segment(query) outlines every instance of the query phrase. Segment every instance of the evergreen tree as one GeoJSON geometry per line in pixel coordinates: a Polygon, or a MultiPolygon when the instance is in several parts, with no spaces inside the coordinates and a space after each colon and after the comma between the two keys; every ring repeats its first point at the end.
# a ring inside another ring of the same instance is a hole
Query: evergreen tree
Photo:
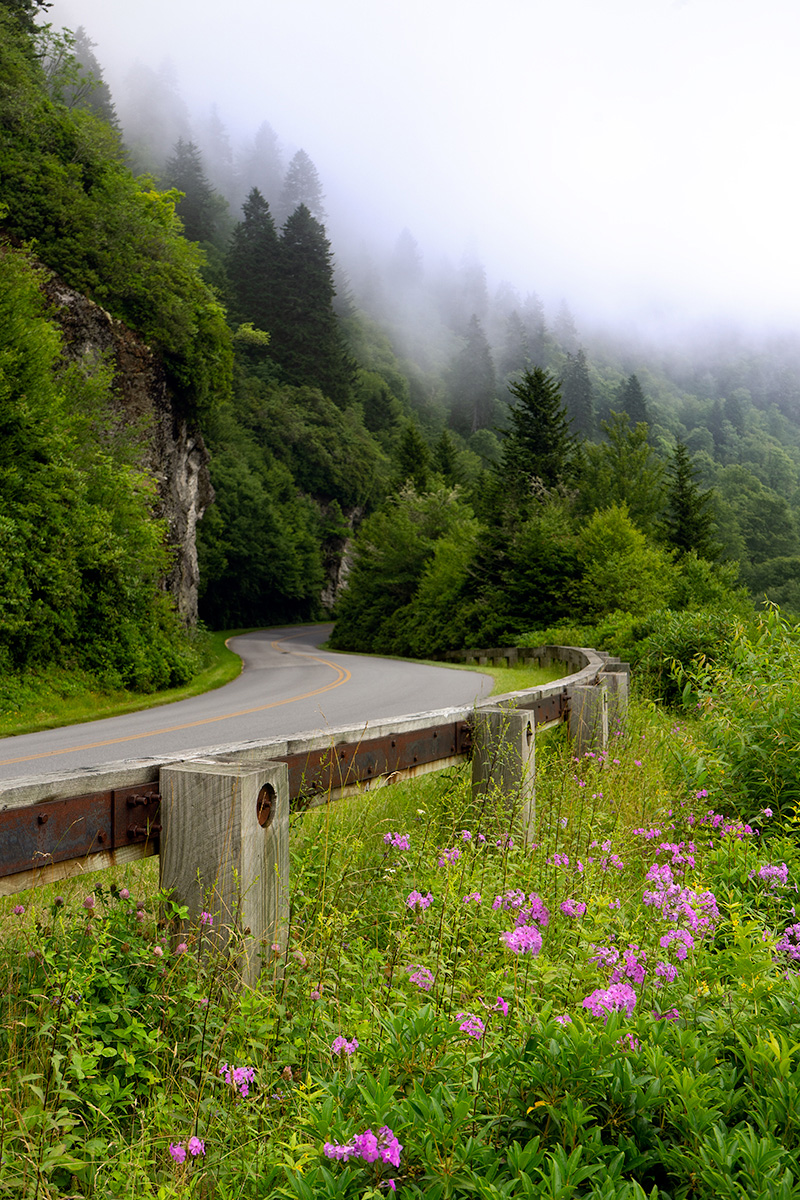
{"type": "Polygon", "coordinates": [[[271,352],[292,383],[319,388],[340,406],[348,404],[355,376],[355,365],[347,352],[333,305],[335,295],[331,249],[323,228],[306,206],[301,204],[286,222],[280,241],[276,304],[271,331],[271,352]]]}
{"type": "MultiPolygon", "coordinates": [[[[14,26],[26,34],[31,35],[35,33],[37,29],[36,19],[39,14],[53,6],[46,0],[0,0],[0,10],[7,13],[14,26]]],[[[28,42],[30,53],[34,53],[33,44],[28,42]]]]}
{"type": "Polygon", "coordinates": [[[318,173],[312,161],[306,152],[301,149],[295,154],[290,163],[283,184],[280,200],[280,211],[283,221],[287,220],[301,205],[305,206],[313,218],[319,222],[324,222],[326,216],[323,204],[324,197],[318,173]]]}
{"type": "Polygon", "coordinates": [[[646,401],[640,382],[635,374],[631,374],[625,383],[621,385],[618,398],[620,412],[627,414],[633,427],[640,423],[650,424],[646,401]]]}
{"type": "Polygon", "coordinates": [[[460,433],[466,436],[478,429],[490,426],[496,385],[494,368],[490,348],[477,316],[473,314],[468,326],[466,344],[456,357],[452,367],[450,384],[451,406],[450,425],[460,433]]]}
{"type": "Polygon", "coordinates": [[[167,186],[175,188],[184,194],[175,208],[183,223],[186,236],[189,240],[199,242],[213,242],[221,229],[221,224],[227,205],[223,198],[217,195],[209,183],[204,171],[202,157],[198,148],[193,142],[178,138],[173,154],[166,164],[164,170],[164,180],[167,186]]]}
{"type": "Polygon", "coordinates": [[[553,332],[556,340],[564,351],[571,353],[576,350],[578,342],[577,330],[574,317],[566,301],[562,300],[555,318],[553,332]]]}
{"type": "Polygon", "coordinates": [[[558,381],[541,367],[536,367],[525,371],[520,381],[510,385],[509,389],[517,403],[509,406],[510,430],[503,445],[503,453],[500,474],[510,482],[527,487],[532,478],[538,479],[546,488],[552,488],[562,481],[568,480],[574,473],[577,444],[565,411],[558,381]]]}
{"type": "Polygon", "coordinates": [[[614,506],[626,508],[637,527],[649,534],[654,530],[654,522],[664,507],[663,469],[648,441],[648,428],[642,421],[633,429],[626,413],[612,413],[610,421],[601,423],[606,440],[602,443],[584,445],[581,458],[578,507],[585,516],[614,506]]]}
{"type": "Polygon", "coordinates": [[[458,460],[458,451],[448,430],[444,429],[433,450],[432,461],[433,468],[436,473],[442,476],[446,483],[455,484],[460,482],[460,472],[458,460]]]}
{"type": "Polygon", "coordinates": [[[254,186],[259,190],[276,213],[280,211],[280,197],[283,178],[283,166],[278,136],[268,122],[263,122],[259,127],[251,145],[243,152],[237,166],[237,179],[236,198],[242,201],[254,186]]]}
{"type": "Polygon", "coordinates": [[[562,392],[566,408],[576,432],[587,439],[593,437],[595,421],[592,387],[585,352],[580,347],[575,355],[567,354],[567,361],[562,378],[562,392]]]}
{"type": "Polygon", "coordinates": [[[507,377],[525,369],[531,362],[528,337],[526,328],[517,311],[513,310],[506,319],[505,335],[502,350],[502,356],[500,362],[500,371],[503,377],[507,377]]]}
{"type": "Polygon", "coordinates": [[[412,236],[408,228],[404,228],[399,236],[395,245],[394,252],[389,264],[389,275],[392,285],[403,290],[408,290],[416,287],[422,282],[423,274],[423,267],[422,258],[417,241],[412,236]]]}
{"type": "Polygon", "coordinates": [[[396,477],[395,484],[398,491],[404,483],[410,481],[417,493],[421,494],[427,490],[430,461],[430,451],[416,424],[408,423],[401,437],[396,456],[396,477]]]}
{"type": "Polygon", "coordinates": [[[534,292],[527,295],[522,313],[522,319],[527,332],[527,338],[531,361],[536,365],[544,366],[548,340],[548,331],[545,316],[544,306],[539,296],[534,292]]]}
{"type": "Polygon", "coordinates": [[[226,260],[226,266],[233,297],[233,306],[241,319],[252,322],[259,329],[271,331],[276,310],[276,296],[279,250],[279,240],[267,202],[257,188],[253,188],[243,207],[243,220],[234,231],[226,260]]]}
{"type": "Polygon", "coordinates": [[[712,508],[713,491],[702,491],[696,482],[697,470],[693,465],[686,445],[680,442],[676,445],[670,466],[670,476],[667,493],[667,512],[664,523],[667,541],[682,555],[694,550],[700,558],[712,560],[717,557],[720,548],[713,538],[714,520],[712,508]]]}

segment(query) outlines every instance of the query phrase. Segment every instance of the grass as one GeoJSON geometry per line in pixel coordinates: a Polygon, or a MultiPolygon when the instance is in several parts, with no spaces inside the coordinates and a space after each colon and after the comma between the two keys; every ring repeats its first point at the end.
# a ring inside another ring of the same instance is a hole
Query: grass
{"type": "Polygon", "coordinates": [[[85,722],[142,710],[185,699],[219,688],[235,679],[241,671],[241,659],[226,647],[226,639],[249,630],[230,630],[206,634],[204,658],[206,665],[187,685],[150,694],[141,694],[124,690],[108,691],[99,689],[96,680],[85,672],[55,668],[30,671],[26,677],[25,695],[22,703],[16,703],[13,711],[8,707],[0,708],[0,737],[4,737],[85,722]]]}
{"type": "Polygon", "coordinates": [[[606,754],[574,759],[563,737],[548,737],[537,755],[537,810],[531,844],[521,843],[513,796],[472,796],[466,772],[457,770],[356,796],[292,818],[291,939],[276,955],[266,948],[266,968],[256,989],[238,989],[229,961],[213,958],[208,928],[198,923],[180,945],[169,935],[170,902],[155,897],[151,862],[111,875],[0,901],[0,1195],[26,1200],[103,1196],[147,1200],[254,1200],[268,1195],[305,1200],[387,1196],[492,1200],[589,1197],[599,1200],[668,1200],[800,1196],[800,993],[794,903],[800,864],[794,827],[764,828],[762,836],[721,812],[725,797],[697,794],[667,768],[691,752],[686,728],[633,706],[627,730],[606,754]]]}

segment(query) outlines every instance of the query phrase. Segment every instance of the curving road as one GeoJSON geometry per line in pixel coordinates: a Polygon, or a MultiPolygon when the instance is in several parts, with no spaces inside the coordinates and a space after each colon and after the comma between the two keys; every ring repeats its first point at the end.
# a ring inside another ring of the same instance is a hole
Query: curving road
{"type": "Polygon", "coordinates": [[[487,675],[388,659],[319,650],[332,625],[267,629],[230,639],[229,646],[244,659],[243,673],[227,686],[193,698],[144,711],[48,731],[0,739],[0,780],[95,766],[125,759],[162,758],[228,743],[293,735],[323,728],[374,722],[385,718],[467,704],[489,695],[493,681],[487,675]]]}

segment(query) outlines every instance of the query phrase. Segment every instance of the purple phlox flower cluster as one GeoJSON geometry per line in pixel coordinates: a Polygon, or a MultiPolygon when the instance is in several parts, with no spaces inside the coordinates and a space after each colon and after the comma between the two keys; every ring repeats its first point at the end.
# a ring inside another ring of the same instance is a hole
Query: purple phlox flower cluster
{"type": "Polygon", "coordinates": [[[429,891],[425,897],[420,892],[413,890],[406,899],[406,904],[409,909],[417,908],[424,910],[429,907],[433,900],[433,894],[429,891]]]}
{"type": "Polygon", "coordinates": [[[494,1004],[492,1005],[488,1005],[481,999],[481,1003],[486,1010],[490,1012],[501,1012],[503,1016],[508,1016],[509,1004],[504,998],[498,995],[494,1004]]]}
{"type": "Polygon", "coordinates": [[[800,923],[787,927],[779,941],[776,944],[775,951],[785,954],[791,959],[796,962],[800,962],[800,923]]]}
{"type": "Polygon", "coordinates": [[[170,1143],[169,1148],[169,1152],[174,1161],[178,1163],[182,1163],[186,1160],[187,1149],[190,1156],[195,1157],[205,1155],[205,1144],[203,1140],[193,1135],[188,1141],[185,1147],[182,1143],[170,1143]]]}
{"type": "Polygon", "coordinates": [[[485,1024],[481,1019],[471,1012],[460,1012],[456,1014],[456,1019],[460,1021],[459,1030],[476,1039],[480,1039],[484,1034],[485,1030],[485,1024]]]}
{"type": "Polygon", "coordinates": [[[675,882],[670,865],[654,863],[648,871],[646,880],[656,886],[651,890],[645,890],[642,897],[644,905],[651,905],[661,910],[662,917],[667,921],[688,925],[693,932],[702,936],[706,932],[712,932],[719,915],[715,897],[711,891],[697,892],[690,888],[681,886],[675,882]]]}
{"type": "Polygon", "coordinates": [[[729,836],[741,841],[746,836],[752,836],[755,832],[751,826],[740,821],[732,822],[727,822],[723,814],[716,813],[710,809],[700,820],[700,824],[710,825],[712,829],[718,831],[721,837],[729,836]]]}
{"type": "Polygon", "coordinates": [[[590,1009],[595,1016],[602,1016],[606,1021],[609,1014],[615,1012],[624,1012],[629,1018],[632,1014],[637,1000],[636,993],[631,985],[622,982],[610,985],[607,989],[597,989],[583,1000],[583,1007],[590,1009]]]}
{"type": "Polygon", "coordinates": [[[327,1158],[346,1162],[353,1158],[359,1158],[368,1163],[381,1161],[399,1168],[402,1145],[388,1126],[382,1126],[376,1136],[370,1128],[353,1137],[350,1142],[343,1144],[326,1142],[323,1147],[323,1152],[327,1158]]]}
{"type": "Polygon", "coordinates": [[[429,969],[419,965],[406,968],[410,975],[411,982],[417,985],[421,990],[426,992],[431,990],[435,980],[434,976],[429,969]]]}
{"type": "Polygon", "coordinates": [[[773,810],[769,806],[761,810],[761,812],[765,817],[770,818],[773,816],[773,810]]]}
{"type": "Polygon", "coordinates": [[[511,836],[505,838],[501,838],[496,841],[497,848],[502,850],[504,849],[509,850],[514,848],[514,842],[511,836]]]}
{"type": "Polygon", "coordinates": [[[781,887],[786,887],[788,879],[788,869],[787,865],[784,861],[780,866],[769,864],[763,866],[758,870],[757,875],[760,880],[768,883],[771,889],[775,889],[781,887]]]}
{"type": "Polygon", "coordinates": [[[534,925],[517,925],[513,930],[501,932],[500,937],[506,947],[516,954],[529,953],[534,956],[540,953],[542,946],[542,938],[538,928],[534,925]]]}
{"type": "Polygon", "coordinates": [[[443,848],[440,852],[440,856],[437,863],[438,867],[444,867],[455,864],[461,856],[461,850],[456,846],[451,848],[443,848]]]}
{"type": "Polygon", "coordinates": [[[561,866],[569,866],[569,858],[566,854],[554,853],[551,857],[546,860],[548,865],[561,866]]]}
{"type": "Polygon", "coordinates": [[[622,962],[616,965],[610,979],[612,985],[619,983],[625,978],[631,979],[634,983],[639,984],[643,983],[646,975],[646,954],[640,951],[639,947],[631,944],[622,955],[622,962]]]}
{"type": "Polygon", "coordinates": [[[677,967],[673,964],[662,961],[656,963],[655,971],[655,975],[669,982],[673,982],[677,976],[678,972],[677,967]]]}
{"type": "Polygon", "coordinates": [[[227,1084],[238,1090],[242,1097],[248,1097],[250,1085],[255,1080],[255,1068],[246,1066],[238,1067],[232,1067],[225,1061],[219,1068],[219,1074],[223,1076],[227,1084]]]}
{"type": "Polygon", "coordinates": [[[461,829],[461,837],[464,842],[470,842],[472,839],[472,832],[466,829],[461,829]]]}
{"type": "Polygon", "coordinates": [[[584,915],[586,911],[586,904],[578,901],[572,898],[568,898],[560,904],[560,909],[563,914],[569,917],[574,918],[580,917],[584,915]]]}
{"type": "Polygon", "coordinates": [[[358,1039],[354,1037],[351,1041],[346,1040],[343,1036],[338,1036],[331,1045],[331,1054],[336,1055],[345,1054],[349,1056],[355,1052],[359,1045],[358,1039]]]}
{"type": "Polygon", "coordinates": [[[518,909],[524,904],[526,897],[524,891],[519,889],[509,891],[502,895],[497,895],[492,904],[492,909],[495,911],[501,909],[518,909]]]}
{"type": "Polygon", "coordinates": [[[636,835],[641,836],[647,840],[651,840],[662,836],[662,830],[655,828],[648,829],[642,828],[633,829],[633,834],[636,835]]]}
{"type": "Polygon", "coordinates": [[[410,847],[410,839],[409,835],[396,832],[385,833],[383,839],[384,843],[400,850],[408,850],[410,847]]]}
{"type": "Polygon", "coordinates": [[[556,1022],[563,1025],[572,1024],[572,1019],[570,1015],[566,1013],[555,1017],[556,1022]]]}
{"type": "Polygon", "coordinates": [[[658,848],[658,853],[664,852],[671,854],[671,866],[681,873],[688,867],[695,867],[695,855],[697,847],[694,842],[688,842],[681,841],[680,843],[670,842],[662,842],[658,848]]]}
{"type": "Polygon", "coordinates": [[[652,1015],[658,1020],[678,1020],[680,1016],[679,1010],[675,1006],[663,1012],[653,1011],[652,1015]]]}
{"type": "Polygon", "coordinates": [[[675,929],[669,931],[660,938],[659,943],[663,949],[667,949],[672,943],[675,943],[674,952],[676,956],[681,962],[687,958],[688,950],[694,948],[695,942],[694,938],[688,930],[680,929],[675,929]]]}
{"type": "Polygon", "coordinates": [[[463,896],[463,903],[467,904],[472,902],[480,905],[482,900],[481,893],[477,892],[473,892],[463,896]]]}
{"type": "Polygon", "coordinates": [[[549,925],[550,911],[545,905],[540,896],[532,892],[528,896],[528,903],[519,909],[516,921],[517,926],[534,922],[543,927],[549,925]]]}
{"type": "Polygon", "coordinates": [[[631,1051],[635,1052],[641,1050],[641,1042],[631,1032],[623,1035],[618,1039],[616,1044],[624,1051],[631,1051]]]}
{"type": "Polygon", "coordinates": [[[199,921],[202,926],[206,926],[210,927],[213,926],[213,918],[212,914],[206,911],[202,911],[200,915],[199,921]]]}
{"type": "Polygon", "coordinates": [[[613,947],[595,946],[592,947],[594,952],[588,962],[608,966],[612,966],[617,963],[620,955],[618,950],[613,947]]]}

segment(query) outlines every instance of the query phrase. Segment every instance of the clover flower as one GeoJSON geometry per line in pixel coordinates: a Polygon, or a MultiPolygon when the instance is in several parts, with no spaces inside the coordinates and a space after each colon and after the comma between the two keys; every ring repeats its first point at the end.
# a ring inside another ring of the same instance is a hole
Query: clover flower
{"type": "Polygon", "coordinates": [[[19,916],[23,916],[25,912],[25,906],[17,904],[13,909],[14,915],[19,916]]]}

